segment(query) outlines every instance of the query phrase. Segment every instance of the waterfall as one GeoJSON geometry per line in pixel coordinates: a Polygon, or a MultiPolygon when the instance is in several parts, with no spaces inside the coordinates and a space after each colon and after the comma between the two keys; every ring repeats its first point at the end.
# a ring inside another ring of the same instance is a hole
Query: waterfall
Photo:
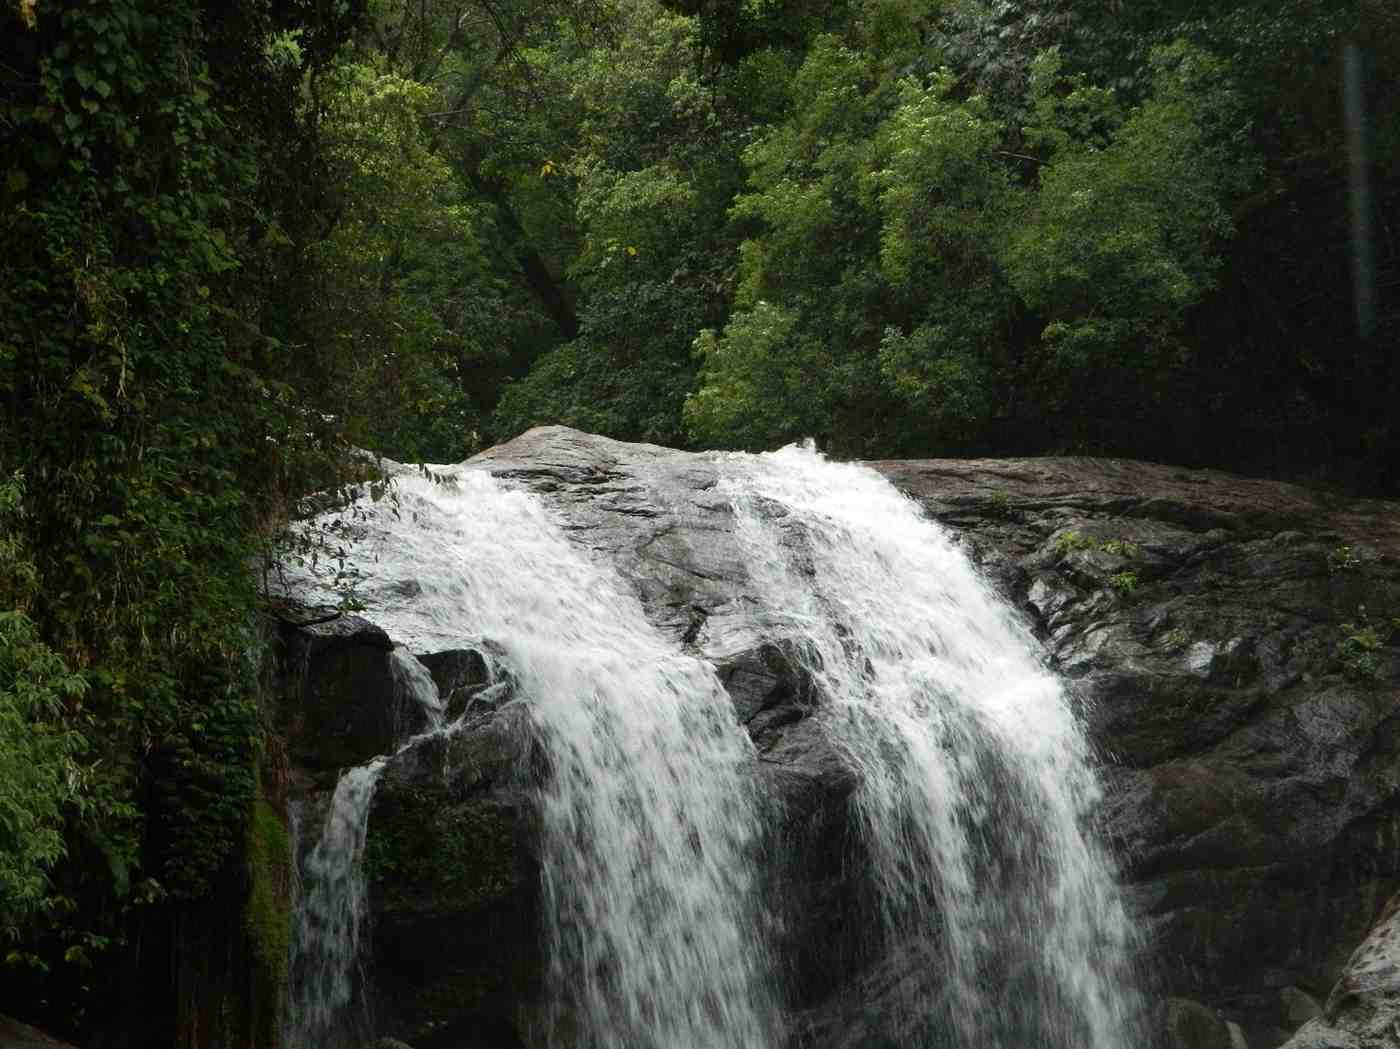
{"type": "MultiPolygon", "coordinates": [[[[764,640],[783,643],[815,686],[812,717],[858,777],[852,806],[862,843],[860,878],[873,905],[868,958],[899,959],[901,977],[876,1040],[893,1049],[1133,1049],[1142,1044],[1131,977],[1132,932],[1109,865],[1088,826],[1099,792],[1086,739],[1062,683],[1040,663],[1033,639],[944,532],[874,472],[792,447],[766,456],[713,456],[751,586],[743,599],[764,640]]],[[[710,664],[686,654],[649,623],[636,596],[609,565],[573,543],[537,498],[476,469],[447,468],[445,480],[401,474],[394,499],[357,505],[350,528],[358,594],[391,637],[420,652],[491,644],[533,729],[532,791],[539,822],[545,999],[526,1041],[547,1049],[775,1049],[785,1043],[759,861],[753,748],[710,664]]],[[[369,803],[383,760],[344,775],[303,873],[290,1049],[348,1044],[362,1018],[357,960],[364,912],[362,854],[369,803]]],[[[441,727],[441,702],[425,669],[405,650],[394,653],[394,680],[441,727]]],[[[312,597],[319,582],[307,575],[300,591],[312,597]]]]}
{"type": "Polygon", "coordinates": [[[539,1036],[545,1045],[574,1049],[748,1049],[775,1044],[777,1037],[763,938],[757,934],[754,800],[745,767],[754,753],[710,664],[683,654],[649,625],[635,596],[610,571],[571,544],[533,496],[506,488],[484,473],[465,471],[445,485],[414,476],[398,479],[397,504],[362,507],[358,589],[390,635],[417,648],[454,648],[488,636],[508,660],[518,693],[526,699],[546,771],[538,785],[549,1006],[539,1036]]]}
{"type": "Polygon", "coordinates": [[[1099,793],[1083,733],[1060,682],[1038,661],[1033,640],[948,537],[877,473],[855,465],[830,463],[808,449],[790,447],[769,455],[729,457],[720,490],[731,499],[767,632],[790,643],[817,687],[819,724],[861,775],[855,801],[868,855],[870,889],[878,904],[880,947],[918,970],[890,1023],[897,1045],[1009,1049],[1135,1049],[1137,1003],[1130,989],[1131,930],[1108,862],[1085,825],[1099,793]]]}
{"type": "MultiPolygon", "coordinates": [[[[339,778],[327,808],[316,843],[301,863],[297,865],[289,988],[291,1000],[282,1042],[290,1049],[355,1049],[366,1042],[373,1029],[366,992],[367,976],[363,968],[368,911],[367,887],[363,862],[370,807],[386,758],[380,755],[367,764],[347,770],[339,778]]],[[[389,658],[397,708],[413,705],[423,710],[430,734],[444,729],[441,699],[427,668],[403,646],[392,649],[389,658]]],[[[294,849],[299,835],[300,807],[292,808],[288,817],[294,849]]]]}
{"type": "Polygon", "coordinates": [[[362,858],[366,839],[369,807],[385,759],[380,758],[341,775],[327,810],[318,841],[301,866],[290,965],[290,1000],[284,1042],[288,1049],[338,1049],[363,1045],[371,1030],[362,964],[362,938],[366,928],[367,898],[362,858]]]}

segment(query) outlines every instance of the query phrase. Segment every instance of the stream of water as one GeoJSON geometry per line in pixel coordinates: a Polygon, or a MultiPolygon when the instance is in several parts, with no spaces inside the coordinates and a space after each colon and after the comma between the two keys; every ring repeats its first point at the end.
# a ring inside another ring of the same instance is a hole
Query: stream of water
{"type": "MultiPolygon", "coordinates": [[[[1038,660],[1034,641],[950,539],[876,473],[793,447],[766,456],[720,456],[720,493],[730,502],[763,632],[790,647],[817,688],[814,714],[826,736],[860,775],[855,801],[877,917],[869,933],[879,951],[907,958],[917,971],[890,1008],[888,1035],[896,1049],[1137,1049],[1137,1002],[1131,990],[1132,931],[1107,861],[1088,824],[1099,793],[1085,739],[1063,686],[1038,660]]],[[[460,648],[490,639],[528,708],[544,769],[537,786],[548,1006],[530,1038],[549,1049],[769,1049],[785,1042],[759,864],[752,748],[712,667],[659,634],[615,571],[574,544],[537,499],[476,470],[461,470],[445,484],[412,475],[398,478],[396,499],[359,508],[354,556],[358,592],[392,638],[420,651],[460,648]]],[[[364,824],[382,761],[345,773],[303,871],[289,1049],[353,1044],[346,1031],[359,1032],[364,824]]],[[[432,685],[425,669],[405,651],[393,673],[409,692],[432,685]]],[[[424,706],[443,732],[435,688],[424,706]]]]}
{"type": "MultiPolygon", "coordinates": [[[[636,599],[613,574],[571,543],[532,495],[507,489],[487,474],[468,471],[447,485],[412,476],[400,479],[397,508],[372,511],[364,522],[359,588],[381,626],[410,646],[453,648],[489,636],[509,663],[519,694],[529,697],[532,722],[549,766],[536,795],[542,823],[542,872],[550,1007],[542,1025],[545,1044],[578,1049],[749,1049],[774,1043],[776,1018],[763,939],[757,935],[754,847],[758,830],[750,779],[742,772],[753,751],[710,664],[680,653],[649,625],[636,599]]],[[[343,1009],[338,983],[324,989],[337,1009],[343,1009]]]]}
{"type": "Polygon", "coordinates": [[[1084,735],[1060,681],[1041,664],[1032,637],[947,535],[877,473],[858,465],[834,463],[796,446],[763,456],[730,458],[720,487],[735,507],[737,528],[773,639],[787,640],[818,688],[820,723],[861,774],[857,800],[885,948],[925,963],[928,977],[911,979],[890,1023],[904,1045],[1052,1049],[1133,1049],[1137,1005],[1130,972],[1133,933],[1109,864],[1087,823],[1099,793],[1084,735]]]}

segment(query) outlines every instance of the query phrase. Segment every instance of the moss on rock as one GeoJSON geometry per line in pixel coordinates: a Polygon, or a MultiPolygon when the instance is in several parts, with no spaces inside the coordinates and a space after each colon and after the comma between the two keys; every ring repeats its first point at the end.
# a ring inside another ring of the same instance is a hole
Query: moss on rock
{"type": "Polygon", "coordinates": [[[251,955],[257,971],[254,977],[257,1000],[265,1006],[259,1010],[256,1036],[258,1044],[276,1045],[287,981],[292,917],[292,864],[290,840],[284,820],[268,800],[260,796],[254,800],[249,817],[246,847],[248,874],[248,893],[244,913],[244,926],[251,955]]]}

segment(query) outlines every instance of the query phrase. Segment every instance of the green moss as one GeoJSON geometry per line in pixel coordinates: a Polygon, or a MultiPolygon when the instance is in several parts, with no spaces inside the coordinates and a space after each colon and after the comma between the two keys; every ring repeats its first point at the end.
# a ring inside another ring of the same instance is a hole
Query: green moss
{"type": "Polygon", "coordinates": [[[1141,548],[1135,543],[1127,539],[1113,538],[1102,540],[1094,536],[1070,529],[1059,534],[1055,539],[1054,548],[1057,555],[1063,557],[1078,551],[1100,551],[1125,560],[1134,560],[1140,556],[1141,548]]]}
{"type": "Polygon", "coordinates": [[[509,891],[518,876],[515,867],[515,845],[511,829],[498,810],[488,807],[444,805],[430,793],[413,791],[387,791],[378,799],[366,844],[366,864],[374,898],[389,908],[433,906],[433,901],[452,900],[454,907],[469,908],[492,900],[509,891]]]}
{"type": "Polygon", "coordinates": [[[1095,537],[1072,530],[1066,530],[1056,537],[1054,546],[1057,556],[1064,557],[1079,550],[1098,550],[1100,545],[1095,537]]]}
{"type": "Polygon", "coordinates": [[[1176,651],[1185,647],[1189,639],[1186,631],[1180,628],[1173,628],[1163,637],[1162,642],[1163,648],[1168,651],[1176,651]]]}
{"type": "Polygon", "coordinates": [[[1334,573],[1352,570],[1360,566],[1360,561],[1351,546],[1343,544],[1338,546],[1328,553],[1327,558],[1330,572],[1334,573]]]}
{"type": "Polygon", "coordinates": [[[1102,543],[1103,552],[1130,560],[1136,559],[1141,553],[1140,547],[1131,541],[1123,539],[1110,539],[1102,543]]]}
{"type": "Polygon", "coordinates": [[[291,844],[285,823],[271,803],[259,796],[253,803],[248,824],[247,853],[249,891],[245,908],[244,923],[249,945],[268,1004],[264,1017],[263,1042],[274,1045],[285,994],[292,921],[291,898],[292,873],[291,844]]]}

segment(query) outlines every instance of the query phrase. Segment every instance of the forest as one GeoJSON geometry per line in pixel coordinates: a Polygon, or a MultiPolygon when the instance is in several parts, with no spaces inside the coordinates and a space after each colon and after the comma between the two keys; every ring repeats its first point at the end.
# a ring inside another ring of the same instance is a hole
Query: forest
{"type": "Polygon", "coordinates": [[[157,1008],[174,995],[189,916],[218,893],[237,892],[268,982],[280,980],[275,863],[259,863],[279,829],[260,816],[285,788],[285,765],[259,683],[259,563],[281,550],[302,497],[369,477],[360,448],[407,462],[452,462],[545,422],[678,447],[765,449],[811,435],[834,457],[1104,455],[1227,469],[1371,496],[1400,496],[1400,75],[1400,8],[1380,0],[382,0],[0,0],[0,1010],[79,1037],[141,983],[157,1008]]]}

